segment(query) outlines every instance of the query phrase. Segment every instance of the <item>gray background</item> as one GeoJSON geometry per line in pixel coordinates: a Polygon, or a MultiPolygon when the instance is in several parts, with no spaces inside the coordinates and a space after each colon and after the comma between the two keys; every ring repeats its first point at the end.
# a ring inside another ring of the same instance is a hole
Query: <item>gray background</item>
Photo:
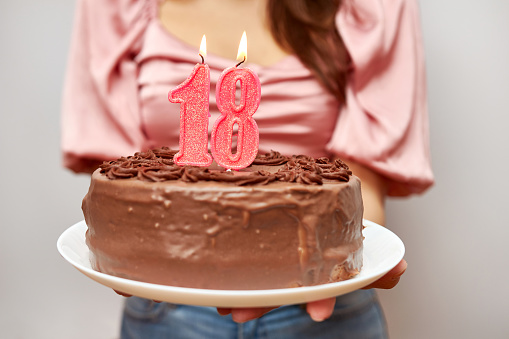
{"type": "MultiPolygon", "coordinates": [[[[401,200],[391,200],[388,204],[388,224],[406,243],[409,268],[397,289],[381,292],[393,339],[422,338],[509,338],[508,240],[509,236],[507,211],[509,184],[507,177],[509,138],[507,133],[509,98],[509,46],[506,34],[509,30],[509,2],[496,0],[477,1],[469,0],[428,0],[420,2],[428,69],[432,157],[437,184],[424,196],[401,200]]],[[[88,187],[88,177],[74,175],[61,167],[59,148],[59,114],[62,83],[73,16],[74,2],[66,0],[27,0],[20,2],[2,0],[0,6],[0,225],[0,338],[117,338],[122,297],[83,276],[63,259],[56,250],[56,240],[64,230],[82,218],[80,203],[88,187]]]]}

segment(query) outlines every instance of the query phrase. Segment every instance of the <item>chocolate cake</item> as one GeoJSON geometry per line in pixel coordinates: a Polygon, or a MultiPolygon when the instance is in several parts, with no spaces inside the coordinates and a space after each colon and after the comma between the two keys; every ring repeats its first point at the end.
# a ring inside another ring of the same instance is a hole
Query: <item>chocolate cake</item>
{"type": "Polygon", "coordinates": [[[89,192],[84,198],[82,206],[88,229],[85,239],[90,250],[92,267],[104,273],[134,280],[166,285],[196,288],[237,290],[272,289],[314,285],[349,279],[358,273],[362,265],[362,206],[360,182],[342,161],[304,156],[287,157],[275,152],[259,155],[250,167],[240,171],[227,171],[216,166],[204,167],[180,166],[173,163],[173,156],[176,152],[165,147],[105,163],[93,173],[89,192]]]}

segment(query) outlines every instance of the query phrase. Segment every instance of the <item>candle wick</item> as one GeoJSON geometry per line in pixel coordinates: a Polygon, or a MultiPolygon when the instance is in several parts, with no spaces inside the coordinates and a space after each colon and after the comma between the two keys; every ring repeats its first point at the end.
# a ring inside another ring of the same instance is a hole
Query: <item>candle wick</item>
{"type": "Polygon", "coordinates": [[[204,58],[202,54],[199,54],[201,58],[202,62],[200,63],[204,64],[204,58]]]}
{"type": "Polygon", "coordinates": [[[246,56],[244,56],[242,61],[235,65],[237,66],[234,67],[237,67],[246,61],[246,56]]]}

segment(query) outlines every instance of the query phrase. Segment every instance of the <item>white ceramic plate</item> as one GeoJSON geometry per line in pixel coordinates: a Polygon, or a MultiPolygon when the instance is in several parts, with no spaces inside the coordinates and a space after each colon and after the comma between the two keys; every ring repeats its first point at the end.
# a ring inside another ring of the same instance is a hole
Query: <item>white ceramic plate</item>
{"type": "Polygon", "coordinates": [[[404,256],[405,249],[402,241],[393,233],[387,229],[370,221],[364,220],[364,265],[360,273],[355,277],[346,281],[315,286],[266,290],[214,290],[187,288],[153,284],[125,279],[105,274],[92,269],[89,260],[89,250],[85,242],[86,223],[82,221],[68,228],[59,238],[57,244],[58,250],[63,257],[85,275],[106,286],[124,293],[150,299],[180,304],[222,307],[267,307],[310,302],[348,293],[372,283],[396,266],[404,256]]]}

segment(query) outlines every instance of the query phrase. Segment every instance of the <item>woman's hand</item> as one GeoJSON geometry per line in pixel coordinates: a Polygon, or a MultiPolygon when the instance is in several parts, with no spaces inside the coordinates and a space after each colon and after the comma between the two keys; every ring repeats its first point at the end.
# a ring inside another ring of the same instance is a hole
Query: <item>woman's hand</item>
{"type": "MultiPolygon", "coordinates": [[[[277,307],[270,307],[266,308],[218,308],[217,310],[220,315],[226,315],[231,314],[233,321],[241,323],[258,318],[277,307]]],[[[335,303],[336,298],[327,299],[311,302],[306,305],[306,309],[311,318],[316,321],[322,321],[330,317],[333,311],[335,303]]]]}
{"type": "Polygon", "coordinates": [[[395,267],[386,274],[376,281],[369,285],[363,288],[364,289],[378,288],[385,289],[391,289],[395,287],[406,270],[407,266],[407,263],[403,258],[395,267]]]}
{"type": "MultiPolygon", "coordinates": [[[[266,308],[217,308],[218,313],[221,315],[226,315],[231,314],[233,321],[241,323],[258,318],[277,307],[270,307],[266,308]]],[[[331,316],[334,309],[336,298],[330,298],[308,303],[306,307],[307,312],[314,321],[323,321],[327,319],[331,316]]],[[[407,267],[406,261],[404,259],[385,275],[371,284],[363,288],[364,289],[376,288],[387,289],[391,289],[397,285],[401,276],[405,271],[407,267]]]]}

